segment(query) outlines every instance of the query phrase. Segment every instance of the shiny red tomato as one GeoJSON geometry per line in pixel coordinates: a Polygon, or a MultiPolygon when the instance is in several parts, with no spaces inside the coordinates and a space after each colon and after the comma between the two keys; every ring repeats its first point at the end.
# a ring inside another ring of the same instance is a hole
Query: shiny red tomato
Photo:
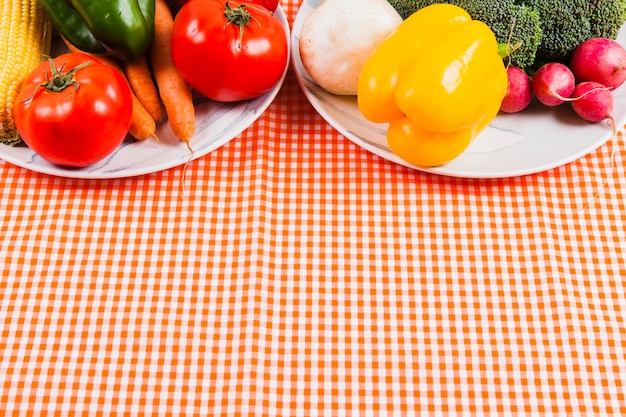
{"type": "Polygon", "coordinates": [[[249,0],[248,4],[249,3],[251,3],[258,4],[273,12],[275,12],[278,7],[279,1],[277,0],[249,0]]]}
{"type": "MultiPolygon", "coordinates": [[[[245,3],[248,4],[258,4],[263,6],[267,9],[273,12],[275,12],[278,7],[279,1],[280,0],[249,0],[245,3]]],[[[176,3],[182,6],[190,0],[175,0],[176,3]]]]}
{"type": "Polygon", "coordinates": [[[185,4],[177,14],[175,18],[171,42],[172,58],[175,66],[190,86],[206,97],[220,102],[231,102],[255,98],[267,92],[279,81],[287,66],[289,56],[287,33],[280,20],[262,6],[243,4],[238,1],[222,0],[194,0],[185,4]]]}
{"type": "Polygon", "coordinates": [[[130,126],[132,113],[132,100],[130,87],[123,75],[111,67],[100,62],[88,55],[80,53],[67,53],[41,64],[28,76],[16,100],[14,116],[17,129],[24,142],[36,153],[53,164],[71,167],[85,167],[103,159],[114,151],[126,137],[130,126]]]}

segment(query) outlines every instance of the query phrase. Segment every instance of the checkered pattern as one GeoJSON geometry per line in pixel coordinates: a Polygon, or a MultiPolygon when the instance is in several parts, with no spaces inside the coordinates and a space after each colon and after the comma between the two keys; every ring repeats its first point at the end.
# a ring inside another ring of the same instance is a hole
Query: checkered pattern
{"type": "MultiPolygon", "coordinates": [[[[510,179],[472,180],[433,176],[401,167],[362,150],[334,131],[309,105],[290,72],[279,96],[257,123],[227,145],[189,164],[185,174],[181,167],[136,178],[108,180],[63,179],[31,172],[0,161],[0,344],[0,408],[3,415],[44,414],[282,416],[403,416],[443,414],[504,414],[626,415],[626,230],[624,147],[616,143],[615,169],[611,172],[611,144],[571,164],[543,173],[510,179]]],[[[283,3],[292,22],[297,10],[296,1],[283,3]]]]}

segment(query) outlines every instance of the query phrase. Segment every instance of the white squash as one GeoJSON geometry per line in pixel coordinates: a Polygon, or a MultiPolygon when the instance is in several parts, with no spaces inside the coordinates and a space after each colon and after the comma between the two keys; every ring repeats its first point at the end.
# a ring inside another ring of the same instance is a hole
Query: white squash
{"type": "Polygon", "coordinates": [[[305,18],[299,37],[299,51],[304,68],[313,80],[324,90],[337,95],[356,95],[359,75],[366,61],[374,50],[402,21],[401,15],[385,0],[324,0],[305,18]]]}

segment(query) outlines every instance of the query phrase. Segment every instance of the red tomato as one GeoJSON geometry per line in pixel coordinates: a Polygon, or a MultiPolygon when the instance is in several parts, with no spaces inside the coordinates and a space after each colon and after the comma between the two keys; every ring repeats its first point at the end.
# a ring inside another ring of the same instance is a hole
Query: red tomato
{"type": "Polygon", "coordinates": [[[217,101],[226,102],[245,100],[257,97],[269,91],[280,79],[288,63],[288,43],[286,31],[279,19],[262,6],[243,5],[237,1],[221,0],[188,1],[180,10],[175,17],[171,43],[172,58],[175,66],[190,86],[206,97],[217,101]]]}
{"type": "MultiPolygon", "coordinates": [[[[263,6],[267,9],[273,12],[275,12],[278,7],[279,1],[280,0],[249,0],[245,3],[248,4],[258,4],[263,6]]],[[[183,5],[189,1],[190,0],[175,0],[176,3],[182,6],[183,5]]]]}
{"type": "Polygon", "coordinates": [[[85,167],[105,158],[117,148],[126,136],[130,127],[132,112],[132,101],[130,88],[125,78],[118,71],[86,54],[78,53],[68,53],[57,57],[51,62],[43,62],[28,76],[16,100],[14,116],[17,129],[24,142],[36,153],[51,163],[71,167],[85,167]]]}

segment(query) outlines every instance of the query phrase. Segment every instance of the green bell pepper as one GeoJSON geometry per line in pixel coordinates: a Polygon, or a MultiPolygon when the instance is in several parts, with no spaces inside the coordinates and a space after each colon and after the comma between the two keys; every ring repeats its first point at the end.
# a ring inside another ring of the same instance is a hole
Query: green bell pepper
{"type": "Polygon", "coordinates": [[[154,18],[155,0],[40,0],[41,4],[57,29],[71,44],[86,52],[97,54],[108,54],[116,56],[123,60],[132,62],[137,60],[148,50],[154,38],[154,18]]]}

